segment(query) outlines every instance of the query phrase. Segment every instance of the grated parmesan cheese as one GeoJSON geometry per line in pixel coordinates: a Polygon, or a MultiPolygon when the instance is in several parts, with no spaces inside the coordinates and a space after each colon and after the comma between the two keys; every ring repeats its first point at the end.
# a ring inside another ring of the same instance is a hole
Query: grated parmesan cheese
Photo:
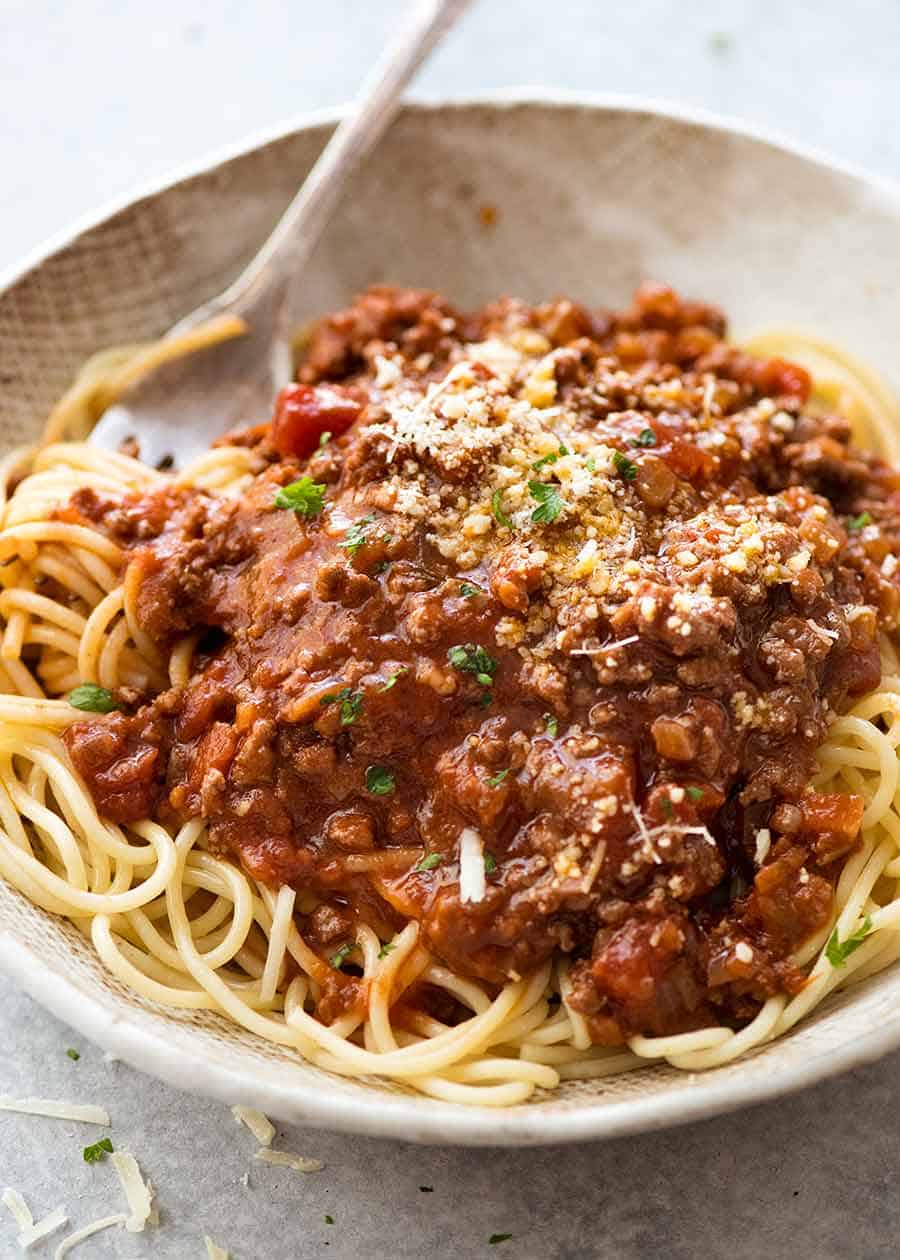
{"type": "Polygon", "coordinates": [[[1,1201],[10,1213],[21,1231],[33,1225],[33,1216],[20,1193],[12,1188],[6,1188],[3,1193],[1,1201]]]}
{"type": "Polygon", "coordinates": [[[59,1206],[42,1219],[28,1226],[21,1231],[18,1237],[19,1246],[26,1251],[35,1244],[41,1242],[51,1234],[68,1223],[68,1218],[64,1206],[59,1206]]]}
{"type": "Polygon", "coordinates": [[[126,1151],[116,1151],[109,1157],[118,1175],[124,1191],[130,1212],[125,1224],[127,1232],[141,1232],[152,1215],[152,1193],[149,1185],[144,1182],[137,1162],[133,1155],[126,1151]]]}
{"type": "Polygon", "coordinates": [[[761,866],[768,854],[771,846],[771,833],[769,829],[765,828],[757,831],[756,836],[755,865],[761,866]]]}
{"type": "Polygon", "coordinates": [[[263,1147],[256,1151],[254,1157],[259,1160],[274,1165],[288,1167],[298,1172],[309,1173],[320,1171],[325,1166],[320,1161],[303,1157],[290,1152],[276,1151],[263,1147]]]}
{"type": "Polygon", "coordinates": [[[127,1218],[125,1214],[120,1213],[96,1220],[78,1229],[61,1241],[54,1254],[54,1260],[63,1260],[70,1250],[89,1237],[103,1230],[126,1222],[127,1218]]]}
{"type": "Polygon", "coordinates": [[[459,878],[460,900],[465,903],[480,903],[484,898],[486,887],[483,846],[480,835],[474,828],[464,828],[460,835],[459,842],[459,861],[460,867],[459,878]]]}
{"type": "Polygon", "coordinates": [[[232,1114],[237,1122],[243,1124],[252,1134],[261,1146],[266,1147],[270,1146],[275,1135],[275,1128],[264,1114],[260,1111],[238,1105],[231,1107],[232,1114]]]}
{"type": "Polygon", "coordinates": [[[96,1105],[70,1103],[62,1101],[33,1098],[18,1100],[0,1096],[0,1111],[12,1112],[93,1124],[101,1126],[110,1126],[110,1119],[106,1110],[96,1105]]]}

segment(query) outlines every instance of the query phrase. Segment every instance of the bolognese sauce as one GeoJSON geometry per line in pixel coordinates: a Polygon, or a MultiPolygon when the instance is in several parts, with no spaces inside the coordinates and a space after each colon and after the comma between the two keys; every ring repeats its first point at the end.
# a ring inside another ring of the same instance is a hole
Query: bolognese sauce
{"type": "MultiPolygon", "coordinates": [[[[271,421],[228,438],[252,448],[256,470],[236,496],[168,483],[139,496],[80,491],[60,514],[101,527],[126,548],[126,578],[140,628],[163,652],[186,643],[191,662],[188,680],[155,696],[120,687],[117,712],[75,723],[64,738],[100,812],[112,820],[207,818],[210,845],[264,882],[314,890],[320,903],[299,925],[325,959],[361,919],[385,937],[415,919],[431,952],[457,972],[497,987],[560,952],[571,958],[571,1001],[599,1044],[750,1019],[767,997],[804,985],[791,954],[830,923],[836,875],[859,839],[863,798],[810,791],[816,751],[837,711],[880,681],[879,630],[896,627],[900,605],[900,477],[878,458],[854,450],[846,422],[811,405],[808,374],[788,361],[752,359],[726,342],[723,315],[661,287],[644,287],[624,313],[594,312],[565,299],[533,307],[506,299],[464,316],[432,292],[377,287],[318,325],[271,421]]],[[[319,1012],[325,1019],[361,998],[356,980],[338,970],[319,1012]]]]}

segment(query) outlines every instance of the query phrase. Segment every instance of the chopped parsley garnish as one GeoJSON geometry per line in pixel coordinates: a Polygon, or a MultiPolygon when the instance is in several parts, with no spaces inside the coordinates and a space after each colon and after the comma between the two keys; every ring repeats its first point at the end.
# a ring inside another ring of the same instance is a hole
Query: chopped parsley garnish
{"type": "Polygon", "coordinates": [[[489,875],[495,872],[497,868],[497,861],[494,855],[489,851],[485,851],[484,856],[484,869],[486,874],[489,875]]]}
{"type": "Polygon", "coordinates": [[[510,769],[507,768],[496,773],[488,778],[488,783],[490,787],[495,788],[499,786],[506,778],[510,774],[510,769]]]}
{"type": "Polygon", "coordinates": [[[859,928],[842,942],[838,938],[838,931],[836,926],[827,943],[825,952],[828,960],[834,968],[843,966],[847,960],[863,943],[872,930],[872,922],[871,917],[867,915],[859,928]]]}
{"type": "Polygon", "coordinates": [[[443,855],[433,852],[424,856],[419,862],[414,869],[415,872],[423,872],[433,870],[441,864],[443,855]]]}
{"type": "Polygon", "coordinates": [[[633,481],[637,475],[637,465],[629,459],[621,451],[614,451],[612,457],[613,463],[625,481],[633,481]]]}
{"type": "Polygon", "coordinates": [[[871,514],[867,511],[863,511],[848,522],[848,530],[852,532],[857,532],[872,523],[872,519],[871,514]]]}
{"type": "Polygon", "coordinates": [[[553,464],[561,457],[568,455],[569,451],[564,444],[560,443],[558,451],[549,453],[531,464],[531,468],[537,471],[548,465],[553,464]]]}
{"type": "Polygon", "coordinates": [[[551,738],[555,738],[558,734],[558,721],[554,714],[543,714],[543,719],[545,723],[546,732],[551,738]]]}
{"type": "Polygon", "coordinates": [[[460,595],[465,598],[471,598],[484,593],[482,589],[473,583],[467,582],[462,582],[460,586],[460,595]]]}
{"type": "Polygon", "coordinates": [[[506,528],[512,528],[512,520],[504,513],[502,505],[502,491],[498,488],[492,493],[491,504],[492,512],[499,525],[506,528]]]}
{"type": "Polygon", "coordinates": [[[81,1058],[80,1053],[76,1049],[72,1048],[68,1048],[66,1051],[66,1055],[73,1061],[77,1062],[81,1058]]]}
{"type": "Polygon", "coordinates": [[[324,448],[332,436],[332,432],[325,430],[320,436],[318,445],[320,449],[324,448]]]}
{"type": "Polygon", "coordinates": [[[657,446],[657,438],[653,429],[649,428],[645,428],[638,434],[637,438],[630,439],[631,444],[636,447],[647,448],[657,446]]]}
{"type": "Polygon", "coordinates": [[[592,473],[596,472],[596,460],[594,456],[590,456],[586,459],[585,464],[586,468],[592,473]]]}
{"type": "Polygon", "coordinates": [[[280,489],[277,494],[274,501],[277,508],[292,510],[307,518],[316,517],[322,510],[327,487],[322,483],[315,482],[307,475],[280,489]]]}
{"type": "Polygon", "coordinates": [[[336,953],[330,959],[331,966],[336,970],[341,970],[349,955],[356,951],[358,945],[354,942],[348,942],[338,949],[336,953]]]}
{"type": "Polygon", "coordinates": [[[325,1224],[332,1225],[334,1224],[334,1219],[331,1215],[327,1214],[324,1217],[325,1224]]]}
{"type": "Polygon", "coordinates": [[[340,702],[340,720],[342,726],[349,726],[356,722],[363,704],[363,694],[354,691],[349,687],[345,687],[336,692],[327,694],[320,699],[320,705],[324,706],[334,703],[340,702]]]}
{"type": "Polygon", "coordinates": [[[113,1152],[113,1146],[111,1141],[108,1137],[104,1137],[97,1142],[83,1148],[83,1158],[85,1162],[92,1163],[98,1162],[105,1158],[105,1154],[113,1152]]]}
{"type": "Polygon", "coordinates": [[[69,693],[68,700],[72,706],[84,711],[106,714],[118,709],[118,705],[115,700],[111,691],[94,683],[86,683],[79,686],[69,693]]]}
{"type": "Polygon", "coordinates": [[[536,523],[553,523],[566,506],[559,493],[558,487],[552,484],[533,481],[528,481],[528,487],[531,497],[537,501],[539,505],[531,514],[532,521],[536,523]]]}
{"type": "Polygon", "coordinates": [[[455,645],[448,649],[447,656],[450,663],[454,668],[460,671],[474,674],[478,683],[485,687],[491,687],[493,683],[493,677],[500,663],[494,658],[481,646],[469,643],[462,645],[455,645]]]}
{"type": "Polygon", "coordinates": [[[369,793],[378,796],[390,795],[395,789],[396,784],[394,775],[386,768],[380,765],[370,765],[366,771],[366,787],[369,793]]]}
{"type": "Polygon", "coordinates": [[[347,550],[350,555],[355,557],[358,551],[368,543],[367,526],[373,523],[375,519],[374,515],[370,513],[351,525],[346,531],[344,541],[338,544],[339,548],[347,550]]]}
{"type": "Polygon", "coordinates": [[[687,795],[691,801],[698,802],[703,799],[703,790],[695,786],[689,786],[685,789],[687,795]]]}
{"type": "Polygon", "coordinates": [[[511,1239],[513,1237],[512,1233],[492,1233],[488,1240],[489,1245],[495,1245],[511,1239]]]}
{"type": "Polygon", "coordinates": [[[385,942],[381,947],[377,956],[380,961],[384,959],[396,948],[393,942],[385,942]]]}
{"type": "Polygon", "coordinates": [[[398,679],[409,672],[409,667],[401,667],[391,673],[391,674],[379,690],[383,692],[389,691],[395,686],[398,679]]]}
{"type": "Polygon", "coordinates": [[[673,805],[671,799],[667,796],[662,799],[661,805],[664,816],[667,820],[671,820],[673,816],[673,805]]]}
{"type": "Polygon", "coordinates": [[[419,1188],[420,1192],[426,1193],[430,1193],[434,1192],[434,1186],[428,1186],[420,1185],[419,1188]]]}

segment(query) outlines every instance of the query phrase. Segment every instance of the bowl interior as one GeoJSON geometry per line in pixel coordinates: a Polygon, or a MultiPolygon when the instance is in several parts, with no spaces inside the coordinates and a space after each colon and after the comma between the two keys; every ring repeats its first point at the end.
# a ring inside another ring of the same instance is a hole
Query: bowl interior
{"type": "MultiPolygon", "coordinates": [[[[892,342],[900,311],[900,197],[889,187],[729,128],[622,104],[521,101],[408,108],[357,177],[292,301],[298,323],[342,304],[361,287],[381,280],[437,288],[464,307],[507,292],[535,301],[563,293],[591,304],[621,304],[640,281],[653,278],[724,307],[737,333],[790,324],[836,340],[867,359],[900,389],[892,342]]],[[[692,1118],[799,1086],[900,1044],[900,970],[890,971],[832,999],[796,1032],[745,1060],[697,1077],[656,1066],[626,1076],[564,1086],[558,1093],[500,1112],[436,1102],[383,1083],[333,1078],[209,1014],[166,1011],[130,994],[106,974],[76,931],[38,910],[0,882],[0,962],[41,1002],[109,1050],[179,1086],[259,1106],[284,1119],[424,1141],[523,1143],[607,1136],[692,1118]]],[[[316,122],[212,165],[119,209],[30,266],[0,292],[0,448],[34,439],[47,412],[89,353],[106,346],[151,338],[227,284],[269,231],[330,133],[331,122],[316,122]]]]}

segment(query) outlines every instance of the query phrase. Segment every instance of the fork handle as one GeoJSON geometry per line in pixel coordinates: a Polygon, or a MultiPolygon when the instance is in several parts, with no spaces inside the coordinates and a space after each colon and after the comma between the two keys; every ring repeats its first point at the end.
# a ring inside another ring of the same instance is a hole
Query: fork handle
{"type": "MultiPolygon", "coordinates": [[[[289,284],[297,276],[320,240],[342,193],[347,178],[379,140],[397,112],[404,89],[424,61],[465,10],[472,0],[419,0],[365,81],[348,114],[344,117],[264,245],[244,271],[223,294],[189,317],[191,327],[227,310],[239,314],[263,313],[267,307],[275,320],[280,314],[289,284]]],[[[189,324],[184,320],[172,332],[184,332],[189,324]]]]}

